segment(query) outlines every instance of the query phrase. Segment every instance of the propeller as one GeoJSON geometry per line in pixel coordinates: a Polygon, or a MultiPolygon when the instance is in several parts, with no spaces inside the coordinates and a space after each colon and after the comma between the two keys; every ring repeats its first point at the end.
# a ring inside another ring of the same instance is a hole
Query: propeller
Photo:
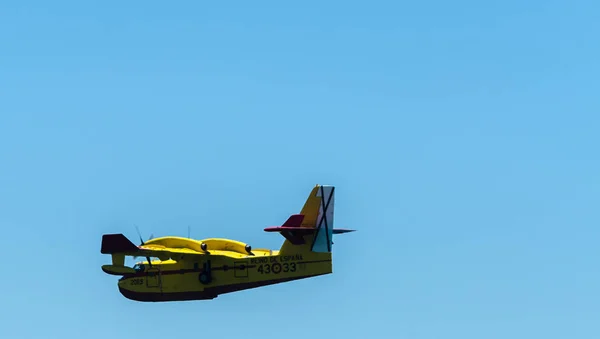
{"type": "MultiPolygon", "coordinates": [[[[139,226],[135,225],[136,230],[140,239],[140,245],[138,246],[142,246],[146,243],[144,242],[138,227],[139,226]]],[[[152,265],[150,257],[146,256],[146,258],[148,262],[149,267],[152,268],[152,265]]],[[[151,240],[153,237],[153,235],[151,234],[149,239],[147,240],[151,240]]]]}

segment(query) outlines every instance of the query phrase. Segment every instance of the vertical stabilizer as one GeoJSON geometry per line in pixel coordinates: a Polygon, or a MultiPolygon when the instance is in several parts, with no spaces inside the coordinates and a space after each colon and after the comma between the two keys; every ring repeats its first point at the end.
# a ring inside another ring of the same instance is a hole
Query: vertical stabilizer
{"type": "Polygon", "coordinates": [[[281,226],[264,228],[268,232],[280,232],[286,239],[281,248],[282,252],[312,251],[318,253],[332,253],[333,235],[355,231],[347,229],[334,229],[334,217],[335,187],[328,185],[316,185],[312,190],[304,204],[300,213],[290,216],[286,222],[281,226]]]}

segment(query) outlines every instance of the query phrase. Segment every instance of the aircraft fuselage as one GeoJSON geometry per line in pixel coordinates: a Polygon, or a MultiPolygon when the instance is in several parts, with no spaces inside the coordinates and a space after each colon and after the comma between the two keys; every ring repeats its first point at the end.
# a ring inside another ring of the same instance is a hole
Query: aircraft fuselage
{"type": "Polygon", "coordinates": [[[222,255],[207,255],[197,261],[152,261],[152,266],[145,262],[138,264],[136,273],[125,274],[118,282],[119,290],[123,296],[132,300],[153,302],[166,301],[201,300],[213,299],[222,294],[332,273],[331,253],[322,253],[306,252],[308,253],[266,255],[241,258],[233,258],[222,255]]]}

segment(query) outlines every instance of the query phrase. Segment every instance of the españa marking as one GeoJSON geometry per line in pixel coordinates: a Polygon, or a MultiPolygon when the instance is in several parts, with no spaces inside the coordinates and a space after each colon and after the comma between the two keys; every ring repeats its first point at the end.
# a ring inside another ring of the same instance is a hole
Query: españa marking
{"type": "Polygon", "coordinates": [[[280,262],[296,261],[300,261],[303,260],[303,256],[301,254],[298,254],[294,255],[289,255],[279,256],[280,260],[280,262]]]}
{"type": "Polygon", "coordinates": [[[251,258],[250,261],[251,264],[257,264],[276,263],[281,262],[279,263],[292,262],[300,261],[304,260],[302,254],[297,254],[293,255],[274,256],[270,257],[261,257],[251,258]]]}

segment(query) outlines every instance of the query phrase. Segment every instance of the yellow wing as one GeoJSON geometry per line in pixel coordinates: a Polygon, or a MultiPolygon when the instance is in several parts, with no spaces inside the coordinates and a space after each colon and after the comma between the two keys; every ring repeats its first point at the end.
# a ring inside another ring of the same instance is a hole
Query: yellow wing
{"type": "MultiPolygon", "coordinates": [[[[101,253],[121,256],[152,257],[158,258],[161,260],[181,260],[187,257],[194,257],[212,254],[219,254],[236,257],[254,256],[251,246],[235,240],[215,238],[199,240],[179,237],[165,237],[152,239],[139,246],[134,244],[122,234],[105,234],[102,238],[101,253]]],[[[265,250],[254,250],[261,252],[265,250]]]]}
{"type": "Polygon", "coordinates": [[[124,256],[147,257],[155,257],[164,260],[170,259],[174,256],[189,255],[204,255],[204,252],[194,250],[187,248],[170,248],[160,244],[145,244],[138,246],[134,244],[122,234],[106,234],[102,236],[101,254],[107,254],[124,256]]]}

